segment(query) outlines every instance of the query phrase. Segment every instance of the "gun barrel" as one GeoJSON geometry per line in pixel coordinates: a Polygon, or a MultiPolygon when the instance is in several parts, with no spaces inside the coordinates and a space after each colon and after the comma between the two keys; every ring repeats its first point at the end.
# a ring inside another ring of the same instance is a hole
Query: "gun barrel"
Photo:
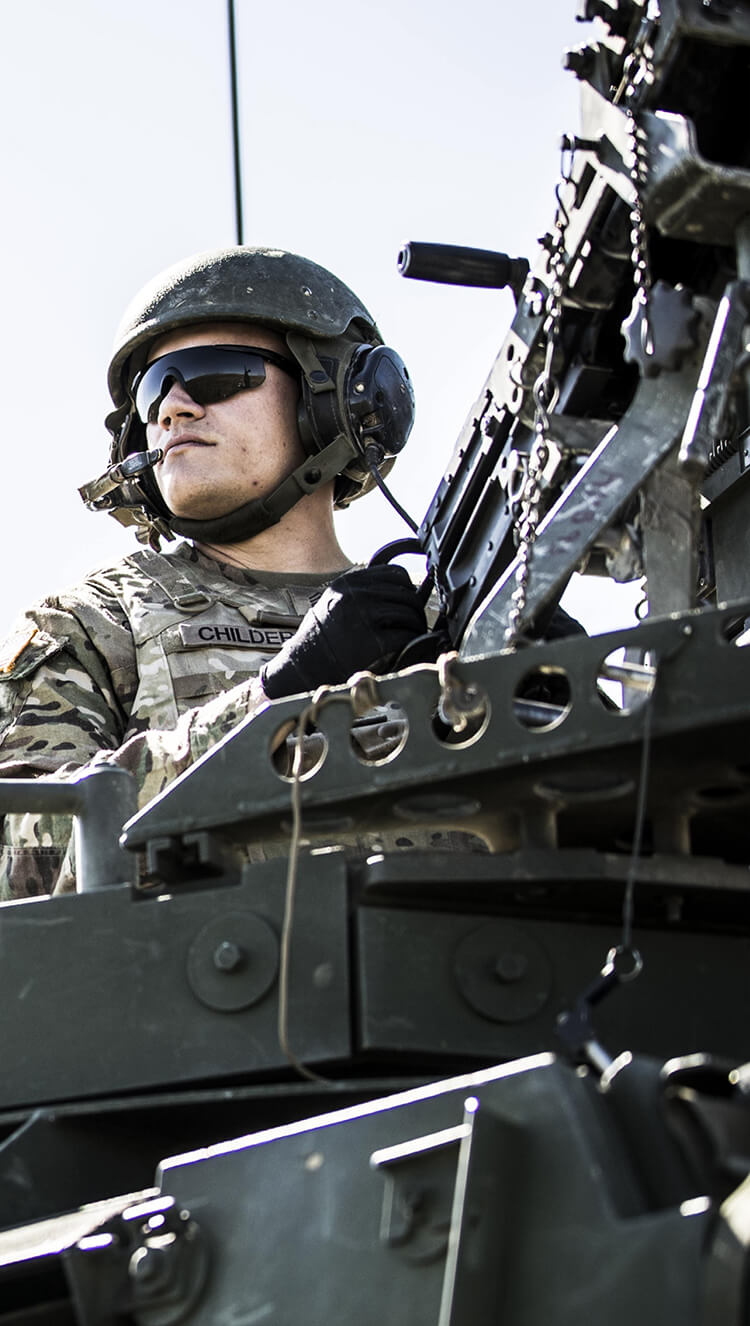
{"type": "Polygon", "coordinates": [[[420,242],[407,242],[398,255],[398,269],[403,276],[413,279],[428,280],[441,283],[493,288],[518,287],[524,280],[530,266],[524,258],[514,258],[499,252],[454,245],[420,242]]]}

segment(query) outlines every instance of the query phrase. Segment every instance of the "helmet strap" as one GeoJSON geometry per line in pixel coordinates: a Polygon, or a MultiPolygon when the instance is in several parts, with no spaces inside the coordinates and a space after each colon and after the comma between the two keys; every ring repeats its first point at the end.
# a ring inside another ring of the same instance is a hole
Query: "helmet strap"
{"type": "MultiPolygon", "coordinates": [[[[288,348],[302,369],[309,390],[313,395],[336,390],[336,382],[319,356],[318,349],[310,339],[298,333],[287,331],[286,340],[288,348]]],[[[352,343],[346,340],[336,341],[327,341],[326,345],[332,353],[337,353],[339,361],[345,358],[342,352],[347,350],[351,353],[352,343]]]]}
{"type": "Polygon", "coordinates": [[[265,498],[252,500],[242,506],[219,517],[203,520],[174,516],[169,517],[168,524],[171,531],[193,540],[226,543],[235,543],[251,538],[276,524],[298,501],[334,480],[352,458],[352,444],[343,434],[339,435],[321,451],[306,459],[265,498]]]}

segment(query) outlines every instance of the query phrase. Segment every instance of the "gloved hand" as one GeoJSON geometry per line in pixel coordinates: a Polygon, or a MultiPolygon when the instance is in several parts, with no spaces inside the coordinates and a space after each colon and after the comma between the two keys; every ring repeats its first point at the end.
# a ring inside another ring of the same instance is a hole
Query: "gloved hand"
{"type": "Polygon", "coordinates": [[[298,629],[279,652],[261,671],[262,685],[269,698],[274,699],[315,689],[319,686],[341,684],[357,671],[385,672],[407,643],[427,631],[424,607],[407,573],[401,566],[386,564],[349,572],[333,580],[316,604],[308,611],[298,629]]]}

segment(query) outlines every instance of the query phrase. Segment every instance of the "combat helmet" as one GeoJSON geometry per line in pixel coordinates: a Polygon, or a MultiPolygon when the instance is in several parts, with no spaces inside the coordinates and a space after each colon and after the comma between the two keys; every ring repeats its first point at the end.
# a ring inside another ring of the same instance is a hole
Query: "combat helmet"
{"type": "Polygon", "coordinates": [[[112,437],[108,473],[79,490],[89,508],[106,509],[122,523],[138,525],[138,538],[158,546],[159,537],[180,534],[193,538],[232,542],[247,538],[277,522],[302,496],[335,478],[335,506],[345,507],[387,473],[407,439],[413,419],[413,394],[408,372],[397,353],[385,345],[370,312],[341,280],[314,262],[287,251],[260,247],[239,246],[200,253],[162,272],[133,298],[117,330],[107,383],[115,407],[105,420],[112,437]],[[307,460],[269,495],[213,520],[178,518],[167,509],[148,465],[134,477],[122,472],[123,463],[146,448],[145,429],[136,412],[130,390],[156,339],[191,324],[235,321],[258,323],[282,335],[301,375],[297,425],[307,460]]]}

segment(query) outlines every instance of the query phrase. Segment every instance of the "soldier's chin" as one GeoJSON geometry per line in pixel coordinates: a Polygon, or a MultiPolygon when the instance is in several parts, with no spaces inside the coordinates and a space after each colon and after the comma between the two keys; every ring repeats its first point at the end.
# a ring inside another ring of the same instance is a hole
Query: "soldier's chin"
{"type": "Polygon", "coordinates": [[[228,515],[242,504],[236,495],[222,497],[212,494],[189,495],[180,497],[172,495],[171,501],[163,494],[163,498],[171,515],[176,519],[205,520],[213,520],[228,515]]]}

